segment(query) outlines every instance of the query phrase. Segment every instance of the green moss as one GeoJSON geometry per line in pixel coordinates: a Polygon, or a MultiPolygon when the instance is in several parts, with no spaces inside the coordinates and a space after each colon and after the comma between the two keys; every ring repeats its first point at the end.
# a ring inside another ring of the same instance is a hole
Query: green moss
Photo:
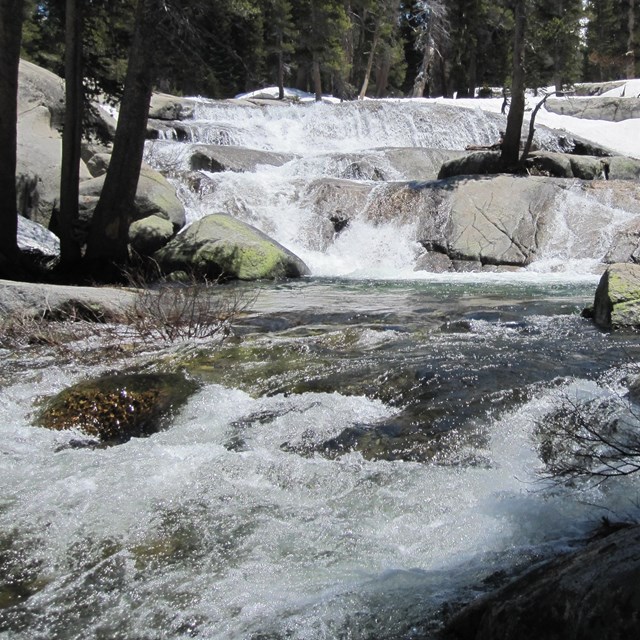
{"type": "Polygon", "coordinates": [[[614,305],[636,300],[640,300],[640,281],[626,272],[621,273],[613,270],[609,272],[609,297],[614,305]]]}
{"type": "Polygon", "coordinates": [[[76,429],[88,435],[109,443],[124,442],[132,437],[148,435],[157,431],[163,426],[166,417],[185,402],[197,388],[196,383],[178,374],[133,374],[108,376],[80,383],[63,391],[47,403],[35,422],[40,426],[55,430],[76,429]]]}
{"type": "Polygon", "coordinates": [[[640,295],[639,299],[618,303],[614,305],[611,314],[611,327],[614,328],[640,329],[640,295]]]}

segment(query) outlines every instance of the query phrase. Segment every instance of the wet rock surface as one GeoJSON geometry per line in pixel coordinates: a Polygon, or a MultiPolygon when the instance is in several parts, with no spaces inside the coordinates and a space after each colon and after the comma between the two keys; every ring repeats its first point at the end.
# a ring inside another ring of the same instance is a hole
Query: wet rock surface
{"type": "Polygon", "coordinates": [[[480,598],[453,616],[440,637],[449,640],[504,640],[508,639],[529,640],[608,640],[639,637],[640,631],[640,527],[636,525],[622,528],[601,539],[590,542],[586,547],[576,552],[567,554],[534,569],[492,594],[480,598]]]}
{"type": "Polygon", "coordinates": [[[37,425],[54,430],[75,430],[109,444],[123,443],[133,437],[148,436],[163,428],[171,414],[179,408],[197,389],[197,384],[179,374],[131,374],[108,376],[79,383],[65,390],[48,402],[37,418],[37,425]]]}

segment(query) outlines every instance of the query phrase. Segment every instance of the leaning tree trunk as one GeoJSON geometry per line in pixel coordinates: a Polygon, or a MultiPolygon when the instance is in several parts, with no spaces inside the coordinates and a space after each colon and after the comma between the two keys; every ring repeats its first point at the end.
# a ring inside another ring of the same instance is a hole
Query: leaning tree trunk
{"type": "Polygon", "coordinates": [[[78,219],[79,179],[81,152],[83,97],[82,48],[82,1],[74,0],[66,0],[65,33],[65,114],[62,144],[62,158],[60,192],[60,207],[57,232],[60,238],[62,268],[71,269],[81,260],[81,248],[75,232],[78,219]]]}
{"type": "Polygon", "coordinates": [[[134,31],[129,57],[124,92],[119,114],[112,155],[99,202],[95,209],[87,246],[86,258],[91,274],[98,280],[119,280],[128,262],[128,234],[132,216],[144,149],[149,107],[155,73],[153,38],[156,18],[160,15],[162,0],[139,0],[136,11],[134,31]]]}
{"type": "Polygon", "coordinates": [[[2,157],[0,164],[0,276],[9,277],[18,271],[19,254],[17,242],[16,170],[17,118],[17,103],[18,79],[23,13],[23,0],[0,0],[0,153],[2,157]]]}
{"type": "Polygon", "coordinates": [[[359,101],[365,98],[373,66],[374,59],[379,37],[379,22],[376,26],[368,58],[362,86],[358,97],[359,101]]]}
{"type": "Polygon", "coordinates": [[[423,55],[420,67],[413,86],[412,98],[423,97],[428,80],[429,66],[431,54],[431,20],[429,20],[424,37],[424,44],[423,55]]]}
{"type": "Polygon", "coordinates": [[[525,83],[524,60],[525,31],[526,25],[525,0],[515,0],[515,25],[513,49],[513,62],[511,96],[511,103],[507,119],[507,125],[502,144],[501,162],[505,170],[512,171],[516,169],[518,164],[522,125],[524,117],[525,101],[525,83]]]}

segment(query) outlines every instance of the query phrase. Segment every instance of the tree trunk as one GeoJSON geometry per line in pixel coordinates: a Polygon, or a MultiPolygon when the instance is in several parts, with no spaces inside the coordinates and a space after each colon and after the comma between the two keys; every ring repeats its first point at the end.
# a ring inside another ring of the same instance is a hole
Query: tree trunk
{"type": "Polygon", "coordinates": [[[525,0],[515,0],[515,24],[513,48],[513,62],[511,96],[511,102],[507,120],[507,125],[502,145],[501,163],[507,171],[515,170],[518,164],[521,134],[525,105],[525,83],[524,60],[525,31],[526,25],[525,0]]]}
{"type": "Polygon", "coordinates": [[[278,100],[283,100],[285,96],[284,87],[284,58],[282,50],[282,39],[280,36],[279,40],[278,61],[277,77],[278,95],[278,100]]]}
{"type": "Polygon", "coordinates": [[[19,254],[17,243],[16,165],[17,123],[17,104],[18,76],[23,16],[23,0],[0,0],[0,151],[2,158],[0,165],[0,276],[9,278],[18,270],[19,254]]]}
{"type": "Polygon", "coordinates": [[[384,55],[376,77],[376,98],[384,98],[387,94],[387,87],[389,80],[389,76],[391,69],[391,53],[387,50],[384,55]]]}
{"type": "Polygon", "coordinates": [[[61,254],[61,266],[65,269],[73,268],[80,261],[81,249],[75,231],[78,219],[79,175],[81,147],[83,99],[82,28],[82,3],[77,0],[66,0],[65,33],[65,112],[62,147],[62,158],[60,192],[60,206],[57,232],[60,238],[61,254]]]}
{"type": "Polygon", "coordinates": [[[156,19],[162,10],[162,0],[138,0],[133,37],[128,62],[124,93],[120,108],[112,155],[102,191],[92,222],[86,256],[89,268],[93,276],[100,280],[117,280],[121,278],[122,270],[128,263],[128,234],[131,221],[144,148],[149,107],[155,73],[154,62],[156,53],[153,38],[156,19]]]}
{"type": "Polygon", "coordinates": [[[424,35],[424,43],[423,56],[421,64],[413,86],[412,97],[416,98],[424,96],[426,86],[428,81],[429,67],[431,52],[431,21],[429,21],[426,32],[424,35]]]}
{"type": "Polygon", "coordinates": [[[374,59],[379,37],[379,29],[380,23],[378,22],[375,29],[370,51],[368,57],[367,64],[364,77],[363,82],[358,98],[360,100],[365,98],[367,90],[373,66],[374,59]]]}
{"type": "Polygon", "coordinates": [[[322,100],[322,86],[320,65],[316,52],[313,56],[312,69],[312,73],[315,96],[315,100],[318,102],[322,100]]]}
{"type": "Polygon", "coordinates": [[[636,60],[634,46],[635,48],[635,0],[628,0],[629,4],[627,18],[628,36],[627,40],[626,65],[626,75],[627,79],[631,79],[635,78],[635,64],[636,60]]]}

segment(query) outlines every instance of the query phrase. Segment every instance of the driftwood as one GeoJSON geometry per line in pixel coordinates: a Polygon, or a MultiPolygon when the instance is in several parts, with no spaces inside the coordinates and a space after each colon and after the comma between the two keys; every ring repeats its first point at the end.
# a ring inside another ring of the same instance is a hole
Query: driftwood
{"type": "Polygon", "coordinates": [[[496,143],[489,145],[467,145],[464,150],[471,151],[497,151],[501,150],[502,144],[502,139],[496,143]]]}

